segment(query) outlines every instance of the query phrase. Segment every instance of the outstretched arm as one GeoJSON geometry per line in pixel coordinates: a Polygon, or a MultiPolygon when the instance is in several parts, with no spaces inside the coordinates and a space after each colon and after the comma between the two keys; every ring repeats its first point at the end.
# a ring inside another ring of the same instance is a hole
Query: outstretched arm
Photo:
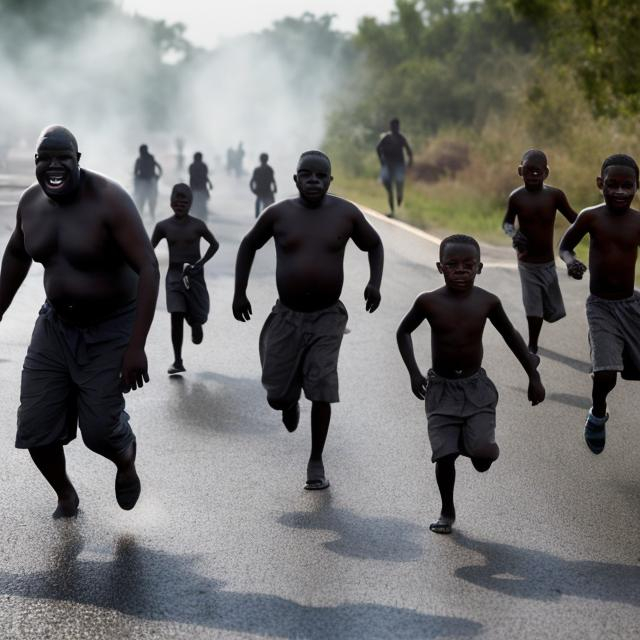
{"type": "Polygon", "coordinates": [[[239,247],[236,261],[235,276],[235,289],[232,307],[234,317],[240,321],[248,321],[252,313],[251,305],[246,295],[249,276],[255,254],[273,235],[273,227],[277,210],[273,206],[260,216],[251,230],[242,240],[239,247]]]}
{"type": "Polygon", "coordinates": [[[566,263],[568,274],[575,279],[581,279],[587,268],[582,262],[577,259],[574,250],[578,244],[589,231],[591,220],[591,213],[588,211],[583,211],[572,225],[567,230],[564,234],[560,242],[559,251],[560,258],[566,263]]]}
{"type": "Polygon", "coordinates": [[[382,276],[384,259],[384,249],[379,235],[366,219],[360,210],[354,206],[354,225],[351,237],[358,248],[368,252],[368,256],[370,269],[370,278],[364,292],[364,296],[366,303],[366,310],[373,313],[378,307],[381,301],[380,288],[382,276]]]}
{"type": "Polygon", "coordinates": [[[400,323],[396,333],[397,342],[400,353],[410,376],[412,391],[417,398],[423,400],[426,392],[426,379],[420,371],[415,356],[411,334],[422,322],[426,318],[419,297],[400,323]]]}
{"type": "Polygon", "coordinates": [[[122,375],[125,391],[134,390],[149,381],[147,359],[144,349],[148,333],[154,316],[159,284],[159,266],[152,247],[134,203],[126,193],[118,193],[113,199],[109,221],[110,230],[118,246],[123,253],[127,262],[138,275],[138,283],[136,313],[131,337],[123,358],[122,375]]]}
{"type": "Polygon", "coordinates": [[[16,217],[16,226],[8,242],[2,261],[2,265],[0,273],[0,321],[11,303],[17,291],[24,280],[32,263],[32,259],[25,249],[24,240],[21,225],[21,216],[19,208],[16,217]]]}
{"type": "Polygon", "coordinates": [[[545,390],[540,379],[537,369],[539,362],[539,357],[530,353],[522,337],[513,326],[506,314],[499,300],[497,298],[495,304],[488,317],[505,341],[507,345],[511,350],[519,361],[529,378],[528,397],[532,404],[535,405],[543,401],[545,396],[545,390]]]}

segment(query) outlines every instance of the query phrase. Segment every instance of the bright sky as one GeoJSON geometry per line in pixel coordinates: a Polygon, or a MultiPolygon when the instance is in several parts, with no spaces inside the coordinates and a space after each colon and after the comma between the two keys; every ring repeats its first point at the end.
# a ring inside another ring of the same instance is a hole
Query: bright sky
{"type": "Polygon", "coordinates": [[[365,14],[386,21],[395,5],[394,0],[325,0],[321,2],[310,0],[120,0],[121,5],[126,11],[170,22],[183,22],[187,27],[187,36],[194,44],[211,48],[218,44],[221,40],[249,32],[257,32],[269,27],[274,21],[287,16],[298,17],[307,11],[319,15],[328,13],[337,15],[333,23],[336,28],[343,31],[356,31],[358,20],[365,14]]]}

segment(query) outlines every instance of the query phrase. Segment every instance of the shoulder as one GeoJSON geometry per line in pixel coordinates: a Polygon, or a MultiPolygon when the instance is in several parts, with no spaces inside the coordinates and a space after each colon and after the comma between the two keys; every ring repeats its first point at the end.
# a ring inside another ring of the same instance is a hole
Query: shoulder
{"type": "Polygon", "coordinates": [[[552,196],[557,200],[562,200],[566,199],[565,193],[559,188],[549,185],[545,185],[544,188],[546,193],[552,196]]]}
{"type": "Polygon", "coordinates": [[[593,221],[602,215],[606,209],[606,205],[603,203],[582,209],[578,216],[578,221],[583,224],[588,223],[593,221]]]}
{"type": "Polygon", "coordinates": [[[339,211],[341,215],[347,215],[355,219],[364,215],[360,208],[350,201],[338,196],[329,193],[325,196],[325,200],[324,202],[326,207],[339,211]]]}
{"type": "Polygon", "coordinates": [[[35,182],[24,190],[20,197],[18,204],[18,208],[31,205],[40,200],[44,197],[44,193],[39,183],[35,182]]]}
{"type": "Polygon", "coordinates": [[[515,189],[510,193],[508,197],[509,201],[515,201],[522,195],[525,190],[524,186],[520,186],[515,189]]]}
{"type": "Polygon", "coordinates": [[[490,310],[495,308],[501,305],[501,301],[498,296],[480,287],[474,286],[473,290],[473,294],[475,298],[478,302],[487,306],[490,310]]]}

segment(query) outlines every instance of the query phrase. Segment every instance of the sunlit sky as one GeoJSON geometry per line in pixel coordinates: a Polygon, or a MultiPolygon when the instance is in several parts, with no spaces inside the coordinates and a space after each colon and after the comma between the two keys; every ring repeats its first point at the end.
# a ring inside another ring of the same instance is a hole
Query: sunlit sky
{"type": "Polygon", "coordinates": [[[274,21],[287,16],[298,17],[306,11],[319,15],[328,13],[337,15],[333,23],[337,29],[345,31],[355,31],[360,18],[366,14],[386,21],[395,5],[394,0],[325,0],[321,2],[309,0],[121,0],[120,4],[126,11],[170,22],[183,22],[187,27],[187,37],[195,44],[205,47],[213,47],[225,39],[245,33],[258,32],[270,26],[274,21]]]}

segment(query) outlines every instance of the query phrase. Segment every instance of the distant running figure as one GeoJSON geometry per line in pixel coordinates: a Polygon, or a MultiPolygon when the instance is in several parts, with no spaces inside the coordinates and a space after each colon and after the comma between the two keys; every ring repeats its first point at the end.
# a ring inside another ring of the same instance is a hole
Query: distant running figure
{"type": "Polygon", "coordinates": [[[193,157],[193,161],[189,168],[189,179],[193,197],[192,211],[195,216],[205,220],[208,218],[208,208],[207,204],[210,197],[209,189],[213,189],[213,185],[209,177],[209,171],[208,167],[203,161],[203,157],[201,152],[196,152],[193,157]]]}
{"type": "Polygon", "coordinates": [[[405,150],[408,158],[408,167],[412,166],[413,158],[412,151],[406,139],[400,132],[400,121],[395,117],[389,124],[391,130],[382,136],[376,148],[381,165],[381,180],[387,192],[390,211],[388,215],[392,217],[395,213],[396,205],[400,206],[403,200],[405,173],[405,150]]]}
{"type": "Polygon", "coordinates": [[[277,191],[277,186],[275,181],[274,172],[271,166],[267,164],[269,157],[267,153],[263,153],[259,155],[260,165],[254,169],[250,183],[250,189],[252,193],[256,195],[255,208],[255,217],[257,218],[263,210],[274,202],[274,195],[277,191]]]}
{"type": "Polygon", "coordinates": [[[204,265],[218,250],[219,244],[204,222],[189,215],[189,211],[192,204],[192,191],[188,185],[180,183],[173,186],[170,203],[175,215],[158,223],[153,232],[151,241],[154,249],[164,237],[167,241],[169,252],[169,266],[166,277],[166,302],[167,310],[171,315],[171,336],[174,353],[174,361],[167,371],[171,375],[185,371],[182,356],[184,321],[190,324],[193,344],[200,344],[203,339],[203,326],[207,321],[210,305],[209,297],[204,276],[204,265]],[[209,242],[209,247],[202,258],[200,252],[200,242],[201,238],[209,242]]]}
{"type": "Polygon", "coordinates": [[[154,219],[157,200],[158,187],[157,184],[158,180],[162,175],[162,167],[156,161],[153,155],[149,153],[147,145],[144,144],[139,147],[139,156],[136,160],[134,167],[134,199],[139,212],[142,216],[144,205],[148,202],[149,211],[152,219],[154,219]]]}
{"type": "Polygon", "coordinates": [[[482,270],[479,245],[472,237],[454,234],[442,241],[437,269],[444,276],[445,286],[436,290],[420,294],[398,328],[397,341],[404,362],[409,372],[412,391],[420,400],[425,400],[430,444],[433,452],[432,461],[436,463],[436,478],[442,501],[440,518],[429,526],[431,531],[442,534],[450,534],[456,515],[453,498],[455,479],[455,460],[460,455],[468,456],[477,472],[486,472],[499,455],[499,448],[495,441],[497,390],[482,367],[483,351],[482,337],[487,318],[494,325],[529,376],[528,398],[534,406],[544,400],[545,391],[537,371],[539,357],[529,352],[521,336],[513,327],[496,296],[474,285],[475,278],[482,270]],[[426,318],[431,328],[432,366],[426,377],[421,373],[415,358],[411,334],[426,318]]]}
{"type": "Polygon", "coordinates": [[[345,249],[349,239],[369,255],[370,278],[364,292],[367,310],[373,313],[380,303],[380,287],[383,265],[383,248],[380,238],[359,209],[349,202],[327,193],[332,180],[330,160],[323,152],[313,150],[301,154],[294,180],[299,192],[299,197],[281,201],[268,208],[241,242],[237,257],[233,314],[238,321],[250,320],[252,310],[246,292],[250,270],[256,252],[273,237],[277,256],[276,279],[279,297],[262,330],[260,338],[260,355],[262,367],[262,381],[269,405],[282,413],[282,420],[288,431],[294,432],[298,425],[300,412],[299,401],[301,389],[312,403],[311,418],[312,446],[307,471],[306,490],[328,488],[322,457],[331,415],[331,404],[339,401],[337,367],[339,352],[348,316],[346,309],[339,299],[344,281],[343,265],[345,249]]]}
{"type": "Polygon", "coordinates": [[[588,412],[584,430],[585,443],[594,454],[600,454],[605,446],[605,424],[609,417],[607,410],[607,397],[616,385],[618,371],[625,380],[640,380],[640,294],[635,288],[635,271],[640,240],[640,213],[631,206],[639,185],[639,169],[634,159],[627,155],[618,154],[608,157],[603,164],[596,184],[603,194],[604,202],[582,211],[575,222],[565,233],[560,244],[560,256],[566,264],[569,275],[580,280],[587,267],[575,257],[574,249],[586,234],[590,236],[589,248],[590,294],[586,303],[592,370],[592,407],[588,412]]]}
{"type": "Polygon", "coordinates": [[[509,197],[507,211],[503,221],[503,229],[513,240],[513,245],[517,252],[518,266],[521,281],[523,302],[527,319],[529,336],[528,347],[532,353],[537,353],[539,337],[543,321],[554,322],[565,317],[566,313],[558,281],[553,240],[557,210],[572,224],[578,216],[570,205],[565,194],[559,189],[543,184],[549,173],[546,156],[541,150],[531,149],[524,154],[518,172],[525,185],[513,191],[509,197]],[[517,219],[518,229],[514,226],[517,219]]]}

